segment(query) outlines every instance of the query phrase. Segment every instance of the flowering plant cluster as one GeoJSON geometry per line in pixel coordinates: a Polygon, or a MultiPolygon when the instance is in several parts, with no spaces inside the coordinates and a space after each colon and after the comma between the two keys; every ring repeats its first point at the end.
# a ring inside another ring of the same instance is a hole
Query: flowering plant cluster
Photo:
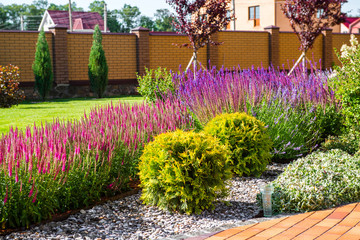
{"type": "Polygon", "coordinates": [[[175,74],[173,80],[177,90],[175,94],[169,93],[168,98],[173,99],[178,99],[191,111],[198,121],[200,126],[205,124],[217,115],[226,112],[247,112],[265,123],[269,133],[274,143],[273,158],[291,159],[296,158],[316,147],[320,139],[338,129],[339,125],[335,126],[339,121],[339,107],[335,97],[335,93],[329,88],[326,75],[321,72],[312,72],[309,76],[305,76],[299,68],[289,77],[286,72],[278,71],[273,68],[266,69],[262,68],[242,70],[240,68],[228,69],[223,68],[218,71],[214,68],[208,71],[199,70],[194,78],[192,73],[186,72],[175,74]]]}
{"type": "Polygon", "coordinates": [[[113,194],[126,188],[130,178],[134,177],[137,171],[137,160],[145,143],[150,142],[155,135],[171,130],[188,128],[193,125],[185,107],[178,102],[163,101],[150,105],[144,103],[131,105],[119,103],[93,109],[89,114],[85,114],[81,120],[73,122],[60,122],[59,120],[39,126],[28,127],[24,133],[12,128],[9,133],[0,138],[0,223],[4,227],[28,226],[31,222],[37,222],[49,218],[52,213],[57,213],[90,204],[106,194],[113,194]]]}

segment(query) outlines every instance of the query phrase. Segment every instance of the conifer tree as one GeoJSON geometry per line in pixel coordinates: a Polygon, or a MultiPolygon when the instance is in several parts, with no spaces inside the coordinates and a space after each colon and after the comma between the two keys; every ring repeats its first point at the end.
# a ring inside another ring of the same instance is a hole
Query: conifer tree
{"type": "Polygon", "coordinates": [[[45,35],[45,33],[42,29],[39,34],[37,44],[36,46],[35,59],[32,66],[33,72],[35,76],[35,89],[39,94],[43,101],[44,101],[46,97],[51,89],[53,85],[53,75],[51,59],[50,53],[47,41],[45,35]]]}
{"type": "Polygon", "coordinates": [[[102,45],[102,35],[98,25],[97,25],[94,32],[93,37],[93,44],[91,48],[89,60],[88,71],[90,82],[90,86],[92,91],[100,98],[102,97],[105,91],[106,87],[108,83],[108,67],[104,51],[102,45]]]}

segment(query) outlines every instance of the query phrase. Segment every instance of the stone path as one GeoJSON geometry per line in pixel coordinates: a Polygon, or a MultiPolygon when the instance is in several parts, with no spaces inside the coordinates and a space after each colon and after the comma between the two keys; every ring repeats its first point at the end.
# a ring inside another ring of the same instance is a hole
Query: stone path
{"type": "Polygon", "coordinates": [[[290,216],[257,223],[238,227],[226,230],[210,235],[198,237],[190,238],[187,240],[240,240],[244,239],[255,240],[285,240],[289,239],[306,240],[310,239],[325,240],[339,239],[340,240],[360,240],[360,203],[352,203],[354,204],[345,205],[340,207],[327,210],[317,211],[294,215],[290,216]]]}

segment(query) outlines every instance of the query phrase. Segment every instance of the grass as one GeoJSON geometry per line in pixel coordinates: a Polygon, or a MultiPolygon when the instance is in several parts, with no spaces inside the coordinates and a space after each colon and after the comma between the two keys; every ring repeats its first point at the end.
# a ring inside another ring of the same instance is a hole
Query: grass
{"type": "Polygon", "coordinates": [[[54,118],[69,120],[78,119],[83,115],[85,111],[87,112],[96,105],[106,105],[112,102],[122,101],[132,103],[143,101],[143,97],[139,96],[119,96],[121,97],[103,98],[99,99],[91,98],[58,99],[45,102],[40,102],[26,101],[16,106],[9,108],[0,108],[0,136],[2,133],[6,134],[9,130],[11,126],[16,126],[23,131],[28,125],[39,124],[42,122],[52,122],[54,118]]]}

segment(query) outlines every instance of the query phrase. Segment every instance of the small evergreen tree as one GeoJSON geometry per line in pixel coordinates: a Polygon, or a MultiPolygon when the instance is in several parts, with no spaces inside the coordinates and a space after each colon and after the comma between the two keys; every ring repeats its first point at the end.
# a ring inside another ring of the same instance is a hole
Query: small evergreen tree
{"type": "Polygon", "coordinates": [[[45,33],[42,29],[39,34],[37,44],[36,46],[35,59],[32,66],[33,72],[35,76],[35,88],[38,92],[43,101],[44,101],[46,97],[51,89],[53,84],[53,75],[51,59],[50,53],[47,41],[45,35],[45,33]]]}
{"type": "Polygon", "coordinates": [[[91,48],[90,55],[89,59],[88,72],[90,83],[91,90],[97,94],[100,99],[103,95],[105,91],[108,81],[108,68],[104,50],[102,46],[102,35],[98,25],[97,25],[94,32],[93,37],[93,44],[91,48]]]}

